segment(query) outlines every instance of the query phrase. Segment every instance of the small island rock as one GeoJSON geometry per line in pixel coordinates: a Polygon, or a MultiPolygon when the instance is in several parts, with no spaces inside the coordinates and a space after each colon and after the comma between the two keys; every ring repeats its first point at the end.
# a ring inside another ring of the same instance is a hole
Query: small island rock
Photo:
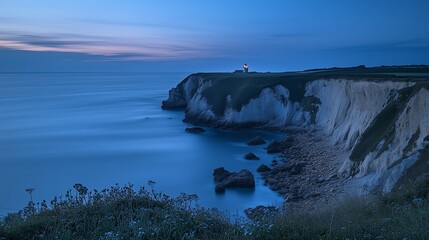
{"type": "Polygon", "coordinates": [[[228,171],[223,168],[225,167],[220,167],[215,169],[214,168],[214,172],[213,175],[216,182],[220,182],[222,181],[231,175],[231,174],[233,174],[228,171]]]}
{"type": "Polygon", "coordinates": [[[255,170],[258,172],[266,172],[270,170],[271,170],[267,165],[263,164],[262,164],[255,170]]]}
{"type": "Polygon", "coordinates": [[[236,172],[232,172],[232,173],[226,170],[222,167],[223,168],[218,168],[214,170],[213,176],[214,176],[216,181],[218,182],[215,188],[216,193],[224,192],[226,188],[253,188],[255,187],[255,183],[253,174],[248,170],[244,169],[237,173],[236,172]]]}
{"type": "Polygon", "coordinates": [[[248,153],[243,157],[247,160],[259,160],[260,158],[253,153],[252,152],[250,152],[248,153]]]}

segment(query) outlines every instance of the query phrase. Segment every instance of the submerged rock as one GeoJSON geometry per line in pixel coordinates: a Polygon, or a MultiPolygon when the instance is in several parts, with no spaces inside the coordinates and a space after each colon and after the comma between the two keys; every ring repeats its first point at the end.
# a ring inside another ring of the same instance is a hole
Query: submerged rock
{"type": "Polygon", "coordinates": [[[257,136],[253,138],[247,142],[247,145],[261,145],[266,143],[263,139],[262,137],[258,136],[257,136]]]}
{"type": "Polygon", "coordinates": [[[253,153],[252,152],[250,152],[248,153],[243,157],[247,160],[259,160],[260,158],[253,153]]]}
{"type": "Polygon", "coordinates": [[[222,167],[214,170],[213,176],[218,183],[216,184],[215,191],[219,193],[224,192],[226,188],[253,188],[255,187],[255,183],[253,174],[248,170],[244,169],[237,173],[235,172],[229,172],[222,167]]]}
{"type": "Polygon", "coordinates": [[[189,127],[191,128],[186,128],[185,131],[191,133],[201,133],[206,131],[202,128],[198,127],[189,127]]]}

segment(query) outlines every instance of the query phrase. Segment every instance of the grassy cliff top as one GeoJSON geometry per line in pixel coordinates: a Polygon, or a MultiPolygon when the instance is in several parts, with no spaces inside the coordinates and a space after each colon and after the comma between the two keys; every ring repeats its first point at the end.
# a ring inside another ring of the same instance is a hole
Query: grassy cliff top
{"type": "Polygon", "coordinates": [[[336,67],[332,68],[308,69],[310,70],[287,72],[260,72],[238,73],[196,73],[205,78],[222,81],[230,78],[239,79],[256,80],[261,79],[268,80],[272,80],[280,78],[297,80],[304,79],[310,79],[331,78],[335,79],[342,78],[354,80],[363,79],[375,81],[391,80],[392,81],[429,81],[429,65],[418,65],[396,66],[367,67],[363,66],[340,68],[336,67]]]}
{"type": "Polygon", "coordinates": [[[204,95],[215,114],[222,115],[225,109],[225,102],[228,95],[232,95],[232,105],[234,109],[238,110],[252,99],[257,97],[263,88],[272,88],[278,85],[281,85],[288,89],[290,93],[289,99],[293,101],[301,101],[304,96],[306,83],[312,81],[319,79],[346,79],[356,81],[362,80],[371,81],[408,81],[429,83],[429,66],[425,65],[413,65],[411,66],[387,66],[367,68],[363,66],[343,68],[314,69],[297,72],[292,72],[272,73],[268,72],[264,73],[253,72],[247,73],[200,73],[192,74],[211,82],[212,86],[204,91],[204,95]]]}

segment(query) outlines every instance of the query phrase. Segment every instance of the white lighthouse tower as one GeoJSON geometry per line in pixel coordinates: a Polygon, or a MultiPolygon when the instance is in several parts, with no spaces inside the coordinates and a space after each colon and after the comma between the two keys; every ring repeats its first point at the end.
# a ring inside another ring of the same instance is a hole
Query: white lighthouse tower
{"type": "Polygon", "coordinates": [[[246,62],[243,66],[244,73],[248,73],[249,67],[246,62]]]}

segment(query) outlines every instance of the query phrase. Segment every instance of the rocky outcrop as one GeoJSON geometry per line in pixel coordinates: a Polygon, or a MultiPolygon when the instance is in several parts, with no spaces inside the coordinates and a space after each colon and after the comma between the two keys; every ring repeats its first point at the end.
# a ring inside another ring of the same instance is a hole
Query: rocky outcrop
{"type": "Polygon", "coordinates": [[[245,153],[244,158],[247,160],[260,160],[260,158],[253,153],[250,152],[246,154],[245,153]]]}
{"type": "Polygon", "coordinates": [[[226,188],[249,188],[253,189],[255,187],[255,183],[253,174],[248,170],[244,169],[239,172],[229,172],[222,167],[220,168],[215,169],[213,174],[214,178],[217,183],[215,189],[216,192],[219,193],[224,192],[226,188]]]}
{"type": "Polygon", "coordinates": [[[267,149],[267,153],[278,153],[282,152],[281,143],[279,141],[275,140],[274,140],[268,145],[267,149]]]}
{"type": "Polygon", "coordinates": [[[287,138],[281,141],[275,140],[273,140],[267,147],[267,153],[280,153],[284,151],[284,150],[293,146],[293,142],[289,139],[287,138]]]}
{"type": "Polygon", "coordinates": [[[258,172],[264,172],[272,170],[267,166],[268,165],[262,164],[255,170],[258,172]]]}
{"type": "Polygon", "coordinates": [[[175,88],[173,88],[169,91],[169,95],[168,99],[162,102],[162,109],[170,109],[185,108],[187,105],[190,99],[193,97],[199,86],[199,81],[197,76],[193,74],[189,76],[183,81],[175,88]]]}

